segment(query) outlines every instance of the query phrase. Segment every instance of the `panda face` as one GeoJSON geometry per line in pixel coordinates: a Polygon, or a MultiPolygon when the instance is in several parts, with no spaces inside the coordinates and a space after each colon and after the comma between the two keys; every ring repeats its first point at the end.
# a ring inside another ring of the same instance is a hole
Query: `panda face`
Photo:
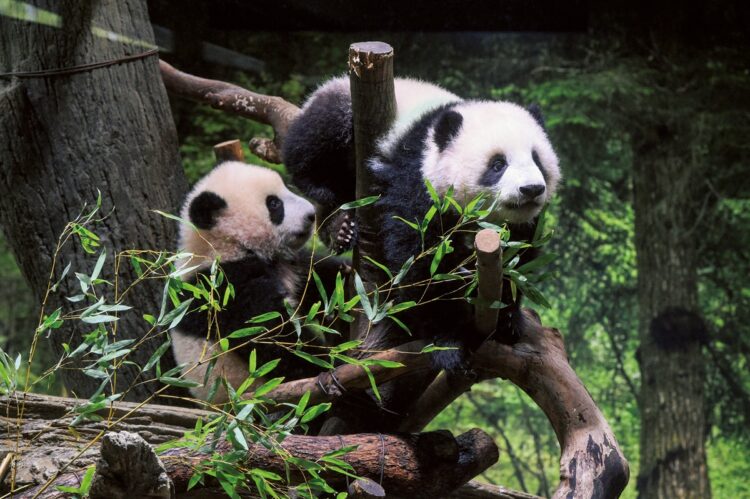
{"type": "Polygon", "coordinates": [[[219,255],[224,261],[237,261],[251,252],[265,259],[299,249],[309,238],[314,227],[315,213],[311,203],[288,190],[278,173],[266,168],[237,162],[225,162],[217,167],[199,182],[188,196],[182,211],[182,217],[194,224],[198,232],[185,225],[181,226],[181,247],[187,251],[211,259],[219,255]]]}
{"type": "Polygon", "coordinates": [[[557,158],[541,125],[528,111],[514,104],[503,102],[472,101],[459,104],[442,112],[429,134],[422,168],[423,176],[429,179],[438,192],[444,193],[452,185],[461,201],[466,202],[481,193],[490,194],[497,202],[492,218],[497,221],[523,223],[532,221],[556,189],[560,176],[557,158]]]}

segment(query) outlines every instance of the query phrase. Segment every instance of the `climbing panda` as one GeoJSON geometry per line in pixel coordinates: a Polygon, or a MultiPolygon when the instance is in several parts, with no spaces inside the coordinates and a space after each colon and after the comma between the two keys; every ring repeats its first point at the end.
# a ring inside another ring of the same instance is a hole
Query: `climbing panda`
{"type": "MultiPolygon", "coordinates": [[[[395,79],[397,114],[395,123],[379,141],[375,156],[369,160],[381,197],[376,203],[382,218],[381,228],[385,263],[395,274],[408,258],[438,243],[443,233],[441,228],[452,227],[459,215],[454,209],[442,215],[440,223],[431,223],[424,237],[401,220],[421,221],[432,204],[425,180],[442,196],[452,186],[459,201],[466,202],[483,193],[494,206],[488,221],[509,224],[513,240],[530,240],[533,236],[537,216],[556,190],[560,177],[558,159],[546,134],[541,114],[537,108],[525,109],[513,103],[462,99],[436,85],[409,79],[395,79]]],[[[284,144],[283,156],[294,183],[315,201],[324,216],[341,204],[354,198],[355,176],[353,158],[351,100],[348,77],[340,77],[328,81],[313,93],[290,128],[284,144]]],[[[435,339],[438,344],[459,347],[433,355],[438,368],[454,369],[463,364],[465,343],[456,334],[467,327],[471,316],[463,299],[437,302],[428,308],[415,307],[409,314],[413,335],[435,339]]],[[[429,259],[422,258],[409,272],[399,299],[428,301],[432,298],[449,294],[446,284],[440,284],[426,296],[423,289],[407,285],[429,277],[429,259]]],[[[506,286],[503,301],[510,304],[500,315],[498,335],[507,336],[520,329],[519,299],[510,296],[510,286],[506,286]]],[[[356,220],[346,218],[330,230],[333,247],[339,252],[356,241],[356,220]]],[[[446,269],[472,255],[470,245],[458,242],[444,262],[446,269]]],[[[533,251],[525,251],[521,263],[533,258],[533,251]]]]}
{"type": "MultiPolygon", "coordinates": [[[[202,384],[191,390],[194,397],[206,400],[215,379],[221,375],[235,388],[247,378],[249,352],[255,348],[258,366],[275,358],[282,359],[273,374],[292,379],[318,374],[315,367],[273,342],[283,342],[293,348],[298,339],[294,326],[286,326],[269,334],[229,341],[229,352],[219,356],[208,380],[204,383],[209,358],[219,353],[217,332],[222,338],[237,330],[250,326],[246,321],[268,312],[278,312],[288,318],[285,303],[294,308],[303,301],[301,309],[303,314],[317,298],[315,287],[306,285],[312,254],[303,248],[314,230],[315,212],[312,203],[290,191],[276,172],[266,168],[229,160],[217,166],[197,183],[187,196],[182,209],[179,233],[181,250],[193,255],[180,262],[180,268],[198,267],[181,278],[191,283],[208,278],[212,264],[218,258],[225,277],[218,294],[223,298],[227,280],[234,287],[234,296],[216,316],[216,322],[210,325],[208,311],[199,309],[206,302],[196,298],[190,311],[172,333],[173,351],[178,364],[187,364],[183,371],[186,378],[202,384]],[[235,349],[249,339],[257,340],[235,349]],[[199,358],[204,360],[194,367],[199,358]]],[[[315,263],[315,269],[325,283],[332,286],[338,271],[344,268],[345,262],[337,257],[315,263]]],[[[261,324],[271,330],[282,322],[281,317],[261,324]]],[[[214,399],[218,403],[227,399],[223,387],[214,399]]],[[[304,333],[301,342],[315,343],[316,339],[304,333]]]]}

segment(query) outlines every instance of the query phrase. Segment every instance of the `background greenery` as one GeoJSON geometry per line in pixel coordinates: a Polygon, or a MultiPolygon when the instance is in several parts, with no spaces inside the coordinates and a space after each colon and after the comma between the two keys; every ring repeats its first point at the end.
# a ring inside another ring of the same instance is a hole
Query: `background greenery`
{"type": "MultiPolygon", "coordinates": [[[[571,363],[607,417],[631,465],[631,480],[624,497],[635,497],[639,431],[636,285],[631,136],[660,119],[691,123],[673,155],[705,163],[706,196],[716,204],[696,230],[693,238],[702,255],[699,269],[701,310],[709,322],[711,342],[706,352],[709,403],[708,454],[712,488],[715,498],[750,497],[750,433],[749,429],[750,355],[750,286],[746,280],[750,272],[750,190],[748,186],[748,60],[741,47],[728,46],[685,50],[682,57],[671,58],[654,50],[634,50],[616,38],[577,34],[384,34],[258,33],[212,32],[210,41],[265,61],[263,73],[247,75],[224,67],[195,66],[195,61],[165,58],[180,68],[300,102],[320,81],[344,71],[347,45],[355,41],[379,38],[395,46],[397,76],[413,76],[437,82],[464,97],[505,99],[541,105],[564,172],[564,183],[550,211],[557,230],[550,249],[558,253],[554,277],[541,285],[553,307],[541,311],[544,322],[563,331],[571,363]],[[654,69],[653,58],[665,58],[661,71],[654,69]],[[424,55],[438,48],[439,58],[424,55]]],[[[459,432],[478,425],[492,434],[501,449],[500,462],[483,475],[489,481],[547,496],[557,484],[559,447],[547,420],[530,399],[509,383],[498,381],[479,385],[443,413],[432,425],[459,432]]],[[[185,170],[192,183],[213,165],[212,145],[225,140],[271,134],[267,127],[187,102],[173,102],[185,170]]],[[[5,284],[0,291],[0,337],[10,354],[27,351],[37,312],[34,298],[30,296],[4,244],[0,244],[0,271],[5,284]]],[[[52,384],[49,391],[59,393],[59,386],[52,384]]]]}

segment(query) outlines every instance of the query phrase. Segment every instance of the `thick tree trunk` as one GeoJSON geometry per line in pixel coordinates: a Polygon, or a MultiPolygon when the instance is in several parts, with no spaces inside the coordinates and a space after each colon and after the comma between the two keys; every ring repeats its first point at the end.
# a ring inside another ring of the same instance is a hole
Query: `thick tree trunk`
{"type": "MultiPolygon", "coordinates": [[[[177,152],[177,139],[156,55],[98,68],[59,76],[0,79],[0,221],[22,270],[38,300],[44,299],[56,242],[67,223],[77,217],[86,202],[91,208],[100,189],[103,203],[100,214],[109,216],[95,227],[109,256],[102,277],[112,279],[114,253],[127,249],[167,249],[175,246],[175,224],[149,210],[176,211],[187,187],[177,152]]],[[[0,72],[36,71],[106,61],[146,51],[154,42],[144,0],[64,1],[50,3],[62,20],[59,28],[0,16],[0,72]],[[92,27],[128,37],[125,41],[109,41],[115,36],[94,36],[92,27]]],[[[46,309],[48,313],[61,306],[66,310],[72,306],[63,298],[80,292],[73,272],[90,273],[97,257],[85,254],[76,240],[64,246],[56,263],[56,278],[69,261],[72,269],[57,293],[51,293],[46,309]]],[[[117,339],[140,338],[147,328],[140,314],[158,312],[161,291],[158,282],[127,295],[126,303],[134,309],[122,315],[117,327],[117,339]]],[[[75,346],[93,326],[71,320],[49,336],[56,354],[63,353],[62,342],[75,346]]],[[[101,382],[72,368],[61,371],[66,386],[79,396],[89,396],[101,382]]],[[[164,338],[153,338],[127,358],[142,366],[164,338]]],[[[126,366],[118,374],[116,390],[121,391],[135,380],[139,372],[138,366],[126,366]]],[[[144,399],[155,390],[154,383],[134,386],[127,395],[127,399],[144,399]]],[[[121,289],[134,278],[125,261],[118,276],[121,289]]],[[[161,366],[165,369],[172,359],[168,352],[161,366]]]]}
{"type": "Polygon", "coordinates": [[[696,262],[695,245],[689,238],[689,231],[695,222],[690,204],[698,198],[693,195],[694,186],[701,184],[696,181],[696,166],[671,154],[678,146],[669,140],[670,132],[663,130],[659,137],[641,144],[638,157],[634,161],[636,240],[638,272],[640,348],[639,359],[642,377],[640,395],[641,418],[639,496],[646,498],[710,498],[704,442],[706,430],[704,388],[704,361],[701,349],[702,321],[694,312],[697,305],[696,262]]]}

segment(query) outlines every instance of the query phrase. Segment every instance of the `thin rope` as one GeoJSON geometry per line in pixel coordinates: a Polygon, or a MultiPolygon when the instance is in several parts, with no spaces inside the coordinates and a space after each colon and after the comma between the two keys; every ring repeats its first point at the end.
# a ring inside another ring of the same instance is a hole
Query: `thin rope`
{"type": "Polygon", "coordinates": [[[125,56],[115,59],[99,62],[88,63],[70,67],[35,71],[28,71],[0,73],[0,77],[36,78],[40,78],[67,75],[88,71],[121,63],[128,62],[148,57],[158,53],[160,49],[156,48],[141,53],[125,56]]]}
{"type": "Polygon", "coordinates": [[[381,441],[381,448],[380,471],[380,479],[379,484],[382,488],[384,474],[385,458],[385,441],[384,437],[382,433],[378,433],[381,441]]]}

